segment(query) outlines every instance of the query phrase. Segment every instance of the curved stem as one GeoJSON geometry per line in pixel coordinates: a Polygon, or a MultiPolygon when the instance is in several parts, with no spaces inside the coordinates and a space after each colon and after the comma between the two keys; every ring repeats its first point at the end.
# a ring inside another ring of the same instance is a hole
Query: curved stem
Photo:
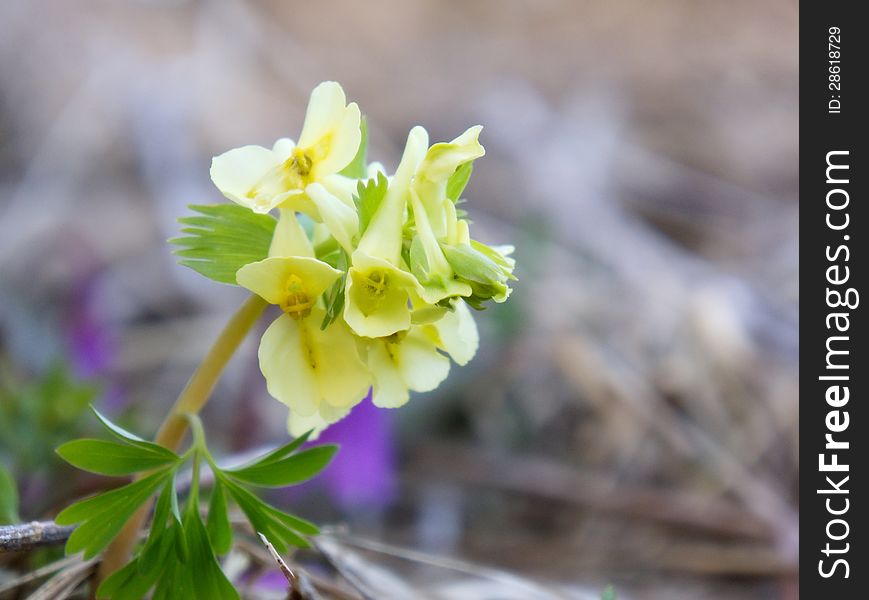
{"type": "MultiPolygon", "coordinates": [[[[266,300],[252,294],[231,318],[192,376],[159,429],[154,441],[176,452],[188,428],[188,421],[185,415],[196,415],[206,403],[228,361],[267,306],[266,300]]],[[[133,516],[105,552],[98,574],[98,583],[128,562],[140,530],[151,508],[151,502],[145,502],[133,516]]]]}

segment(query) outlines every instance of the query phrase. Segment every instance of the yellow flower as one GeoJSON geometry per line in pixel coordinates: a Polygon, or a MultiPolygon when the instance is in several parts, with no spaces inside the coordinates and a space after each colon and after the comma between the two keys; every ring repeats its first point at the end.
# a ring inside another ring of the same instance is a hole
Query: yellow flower
{"type": "Polygon", "coordinates": [[[353,254],[347,279],[344,319],[357,335],[374,338],[387,336],[409,329],[411,322],[411,309],[409,302],[421,289],[415,277],[402,267],[401,254],[403,225],[406,217],[406,210],[411,179],[425,152],[428,142],[428,135],[422,127],[415,127],[410,132],[402,158],[381,203],[353,254]]]}
{"type": "Polygon", "coordinates": [[[384,408],[396,408],[408,402],[410,391],[424,392],[436,389],[449,373],[450,364],[449,359],[438,351],[436,343],[422,326],[413,326],[406,332],[401,332],[388,337],[371,341],[368,350],[368,366],[373,376],[373,388],[372,401],[376,406],[384,408]]]}
{"type": "Polygon", "coordinates": [[[454,308],[432,324],[411,326],[408,331],[371,341],[369,345],[367,363],[373,379],[373,401],[376,406],[387,408],[399,407],[408,401],[410,391],[424,392],[436,389],[449,373],[449,359],[438,351],[445,351],[458,365],[465,365],[474,357],[479,344],[479,337],[475,322],[466,304],[461,300],[456,300],[454,308]]]}
{"type": "Polygon", "coordinates": [[[258,353],[261,370],[266,379],[269,393],[291,409],[288,426],[295,435],[301,433],[298,428],[321,422],[328,424],[341,418],[366,395],[370,382],[370,375],[358,352],[356,340],[346,325],[339,319],[324,330],[320,327],[326,313],[318,301],[323,292],[340,277],[342,272],[315,258],[311,244],[292,211],[283,208],[268,258],[242,267],[237,273],[238,283],[271,303],[280,307],[284,313],[273,322],[262,337],[258,353]]]}
{"type": "Polygon", "coordinates": [[[355,181],[337,174],[355,158],[361,141],[360,112],[356,103],[347,104],[343,89],[335,82],[323,82],[313,90],[298,145],[288,138],[279,139],[271,149],[254,145],[234,149],[212,159],[211,180],[227,198],[260,213],[266,213],[278,207],[302,211],[336,231],[336,239],[348,248],[358,224],[352,200],[355,181]]]}

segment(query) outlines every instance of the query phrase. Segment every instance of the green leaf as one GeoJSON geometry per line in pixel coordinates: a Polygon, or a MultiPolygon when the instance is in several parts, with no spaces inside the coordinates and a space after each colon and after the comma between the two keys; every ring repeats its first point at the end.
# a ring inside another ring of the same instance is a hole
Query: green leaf
{"type": "Polygon", "coordinates": [[[288,443],[273,450],[262,456],[238,468],[242,469],[258,465],[267,465],[278,461],[293,453],[305,443],[313,433],[313,429],[306,432],[288,443]]]}
{"type": "Polygon", "coordinates": [[[249,484],[265,487],[282,487],[298,483],[309,479],[324,469],[333,458],[338,449],[337,445],[321,445],[265,464],[261,463],[238,469],[224,471],[227,475],[249,484]]]}
{"type": "Polygon", "coordinates": [[[135,559],[104,580],[97,590],[97,598],[110,598],[114,600],[139,600],[144,597],[155,583],[161,571],[157,570],[146,572],[140,568],[139,559],[135,559]]]}
{"type": "Polygon", "coordinates": [[[80,469],[94,473],[113,476],[125,475],[148,470],[177,462],[179,457],[165,448],[158,446],[159,451],[148,448],[95,439],[80,439],[65,443],[57,448],[56,452],[67,462],[80,469]]]}
{"type": "Polygon", "coordinates": [[[156,454],[162,455],[173,460],[178,460],[179,457],[172,451],[160,445],[146,440],[114,423],[91,406],[92,411],[109,433],[122,441],[150,451],[156,454]]]}
{"type": "Polygon", "coordinates": [[[168,240],[179,248],[173,252],[181,258],[178,263],[189,267],[215,281],[237,286],[236,273],[243,265],[262,260],[267,257],[277,220],[269,215],[258,214],[245,207],[229,203],[213,205],[192,205],[188,208],[204,216],[191,216],[178,219],[179,223],[190,226],[181,230],[185,235],[168,240]]]}
{"type": "Polygon", "coordinates": [[[446,192],[447,197],[455,203],[459,200],[464,190],[468,183],[473,171],[473,161],[469,161],[460,165],[447,181],[446,192]]]}
{"type": "Polygon", "coordinates": [[[315,535],[319,530],[315,525],[305,520],[283,512],[266,504],[249,491],[224,476],[223,482],[227,490],[244,513],[255,531],[264,534],[273,544],[278,552],[285,553],[290,546],[302,548],[311,547],[303,535],[315,535]]]}
{"type": "Polygon", "coordinates": [[[100,552],[110,543],[133,514],[166,480],[172,473],[171,469],[164,469],[125,486],[76,503],[62,511],[56,518],[57,524],[66,525],[80,523],[73,532],[66,544],[66,554],[72,554],[83,550],[86,558],[91,558],[100,552]]]}
{"type": "Polygon", "coordinates": [[[5,524],[17,523],[19,521],[18,512],[18,496],[17,485],[15,480],[2,464],[0,464],[0,525],[5,524]]]}
{"type": "Polygon", "coordinates": [[[240,598],[238,593],[223,572],[211,546],[206,528],[201,519],[198,509],[185,511],[184,531],[189,549],[189,560],[183,570],[190,583],[190,590],[194,593],[184,596],[173,597],[198,598],[213,600],[236,600],[240,598]]]}
{"type": "Polygon", "coordinates": [[[361,237],[369,225],[373,216],[379,207],[388,189],[388,179],[382,172],[378,172],[376,176],[371,178],[366,182],[360,181],[357,185],[357,192],[354,199],[359,217],[359,236],[361,237]]]}
{"type": "Polygon", "coordinates": [[[325,330],[330,325],[340,316],[344,306],[347,272],[349,260],[345,251],[341,250],[339,256],[334,267],[343,272],[342,274],[332,285],[326,292],[323,297],[325,302],[326,313],[321,324],[321,329],[325,330]]]}
{"type": "Polygon", "coordinates": [[[612,585],[608,585],[604,590],[601,595],[601,600],[617,600],[617,596],[614,588],[612,585]]]}
{"type": "Polygon", "coordinates": [[[357,153],[353,159],[339,174],[354,179],[360,179],[366,177],[367,173],[368,128],[367,124],[367,120],[364,115],[360,120],[361,140],[357,153]]]}
{"type": "Polygon", "coordinates": [[[225,493],[223,484],[219,480],[216,480],[213,488],[208,510],[207,524],[206,528],[213,547],[216,553],[220,555],[224,554],[230,550],[232,543],[232,531],[228,516],[228,512],[225,493]]]}

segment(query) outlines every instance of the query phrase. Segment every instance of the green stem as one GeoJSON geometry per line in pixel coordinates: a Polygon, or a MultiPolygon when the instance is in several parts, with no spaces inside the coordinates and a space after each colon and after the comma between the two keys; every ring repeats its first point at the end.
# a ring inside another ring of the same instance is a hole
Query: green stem
{"type": "MultiPolygon", "coordinates": [[[[267,306],[266,301],[253,294],[231,318],[181,393],[158,431],[155,441],[176,452],[188,428],[189,416],[198,414],[208,400],[225,366],[267,306]]],[[[128,562],[139,533],[151,508],[151,502],[145,502],[127,523],[106,551],[99,569],[97,585],[128,562]]]]}

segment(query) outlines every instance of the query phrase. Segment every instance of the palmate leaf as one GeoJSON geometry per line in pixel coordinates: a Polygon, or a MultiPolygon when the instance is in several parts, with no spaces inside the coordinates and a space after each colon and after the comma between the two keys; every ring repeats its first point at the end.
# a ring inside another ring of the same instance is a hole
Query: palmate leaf
{"type": "Polygon", "coordinates": [[[212,491],[208,512],[206,528],[213,547],[217,554],[224,554],[230,550],[232,543],[232,531],[229,519],[225,493],[223,484],[217,480],[212,491]]]}
{"type": "Polygon", "coordinates": [[[306,481],[320,472],[330,463],[338,449],[337,445],[321,445],[275,460],[266,463],[258,462],[247,467],[224,471],[226,475],[248,484],[263,487],[282,487],[306,481]]]}
{"type": "Polygon", "coordinates": [[[73,554],[83,550],[85,558],[91,558],[100,552],[111,542],[134,513],[171,475],[171,469],[164,469],[135,482],[74,504],[62,511],[56,518],[57,523],[63,525],[79,524],[68,540],[66,546],[66,554],[73,554]]]}
{"type": "Polygon", "coordinates": [[[337,251],[337,257],[333,266],[342,272],[342,274],[323,295],[325,305],[326,313],[321,324],[321,329],[325,330],[330,325],[340,316],[343,310],[345,302],[345,293],[347,273],[349,265],[349,259],[346,252],[342,249],[337,251]]]}
{"type": "Polygon", "coordinates": [[[186,226],[181,230],[184,235],[168,240],[178,247],[174,252],[179,257],[179,264],[189,267],[215,281],[237,286],[236,272],[244,265],[261,260],[267,257],[277,220],[269,215],[257,214],[247,208],[234,204],[225,203],[214,205],[192,205],[188,207],[200,215],[178,218],[179,223],[186,226]]]}
{"type": "Polygon", "coordinates": [[[112,476],[120,476],[148,470],[177,462],[179,457],[167,449],[159,446],[157,451],[143,447],[109,441],[93,439],[80,439],[65,443],[57,448],[56,452],[67,462],[80,469],[94,473],[112,476]]]}
{"type": "Polygon", "coordinates": [[[359,217],[359,235],[362,236],[370,223],[373,216],[379,207],[388,189],[388,178],[382,173],[378,172],[376,176],[364,182],[360,181],[357,185],[357,190],[354,200],[359,217]]]}
{"type": "Polygon", "coordinates": [[[237,483],[228,478],[225,474],[221,474],[222,482],[225,486],[227,491],[245,515],[255,531],[264,534],[273,544],[279,552],[284,553],[292,546],[300,548],[310,548],[309,542],[305,539],[304,535],[314,535],[320,531],[315,525],[305,520],[283,512],[265,503],[252,493],[237,483]]]}

